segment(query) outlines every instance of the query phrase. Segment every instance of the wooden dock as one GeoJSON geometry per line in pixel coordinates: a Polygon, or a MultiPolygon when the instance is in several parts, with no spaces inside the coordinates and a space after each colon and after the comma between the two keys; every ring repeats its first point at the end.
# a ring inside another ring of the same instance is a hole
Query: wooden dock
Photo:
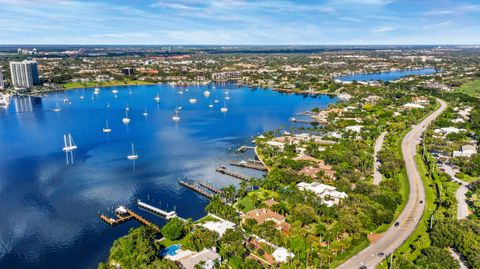
{"type": "Polygon", "coordinates": [[[111,226],[115,226],[119,224],[123,223],[129,220],[134,219],[136,220],[142,224],[150,227],[155,230],[155,231],[160,232],[160,228],[156,225],[145,219],[131,210],[126,208],[125,209],[126,213],[121,215],[117,214],[117,219],[108,217],[107,216],[103,214],[99,214],[100,219],[102,220],[111,226]]]}
{"type": "Polygon", "coordinates": [[[143,202],[139,199],[137,199],[137,203],[138,207],[153,213],[162,217],[168,220],[172,218],[177,217],[177,213],[174,211],[172,211],[168,212],[153,206],[143,202]]]}
{"type": "Polygon", "coordinates": [[[263,165],[250,162],[246,161],[230,161],[230,164],[236,166],[241,167],[248,168],[261,171],[267,171],[267,167],[266,167],[263,165]]]}
{"type": "Polygon", "coordinates": [[[247,176],[243,175],[240,174],[229,170],[224,166],[220,166],[216,168],[216,171],[223,174],[234,177],[238,179],[245,180],[245,181],[249,181],[251,178],[247,176]]]}
{"type": "Polygon", "coordinates": [[[224,194],[222,190],[216,188],[211,184],[203,183],[199,181],[197,181],[198,184],[203,187],[217,194],[222,195],[224,194]]]}
{"type": "Polygon", "coordinates": [[[190,183],[186,181],[179,179],[178,180],[179,184],[196,192],[210,199],[213,197],[213,194],[209,192],[204,189],[206,187],[203,187],[197,183],[196,182],[190,183]]]}

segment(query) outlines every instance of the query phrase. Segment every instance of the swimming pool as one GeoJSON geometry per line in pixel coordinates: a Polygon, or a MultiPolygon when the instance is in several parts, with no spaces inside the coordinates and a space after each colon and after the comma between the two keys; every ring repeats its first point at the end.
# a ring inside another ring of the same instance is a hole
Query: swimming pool
{"type": "Polygon", "coordinates": [[[180,249],[181,249],[181,244],[174,244],[176,245],[172,245],[161,250],[159,254],[161,257],[172,256],[176,255],[176,251],[180,249]]]}

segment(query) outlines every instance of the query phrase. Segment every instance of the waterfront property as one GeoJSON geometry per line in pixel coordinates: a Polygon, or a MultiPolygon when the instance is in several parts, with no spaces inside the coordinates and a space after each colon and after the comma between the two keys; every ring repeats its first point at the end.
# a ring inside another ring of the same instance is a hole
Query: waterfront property
{"type": "MultiPolygon", "coordinates": [[[[276,128],[282,123],[289,128],[288,118],[293,114],[316,107],[324,108],[336,101],[336,97],[286,95],[268,90],[251,90],[230,84],[201,86],[183,88],[161,85],[116,87],[117,92],[113,94],[114,87],[101,87],[97,96],[92,88],[50,93],[43,98],[27,97],[14,97],[9,107],[1,110],[0,147],[1,190],[4,201],[1,206],[0,238],[9,246],[0,262],[0,268],[50,268],[54,267],[91,268],[108,255],[108,246],[131,228],[139,225],[137,221],[128,221],[112,229],[94,213],[99,210],[109,217],[108,209],[121,204],[130,209],[137,208],[136,199],[168,212],[174,209],[184,218],[200,219],[209,200],[177,184],[177,179],[186,176],[190,178],[209,179],[217,189],[231,184],[237,185],[241,181],[214,171],[219,164],[238,158],[235,149],[250,142],[252,136],[276,128]],[[78,149],[73,152],[74,164],[67,167],[63,147],[63,134],[72,134],[78,149]],[[224,97],[223,89],[229,89],[228,113],[219,112],[221,104],[215,104],[214,110],[209,108],[210,101],[224,97]],[[126,160],[133,142],[139,158],[134,161],[126,160]],[[181,121],[175,122],[170,118],[176,107],[181,107],[181,121]],[[130,122],[127,126],[121,122],[128,104],[130,122]],[[29,230],[17,230],[18,212],[22,212],[22,226],[29,230]],[[111,133],[103,133],[107,119],[111,133]],[[193,105],[188,104],[190,97],[199,100],[193,105]],[[153,100],[158,93],[161,98],[160,104],[153,100]],[[16,258],[23,253],[31,253],[23,259],[16,258]],[[203,95],[206,89],[212,93],[208,98],[203,95]],[[146,107],[149,113],[148,117],[143,116],[146,107]],[[82,258],[73,253],[83,253],[82,258]],[[54,112],[58,105],[60,112],[54,112]],[[51,245],[59,246],[52,250],[51,245]],[[25,200],[18,197],[30,197],[25,200]]],[[[142,210],[135,210],[138,215],[159,227],[167,221],[142,210]]],[[[250,169],[242,169],[242,174],[249,177],[261,177],[264,172],[250,169]]],[[[243,159],[254,159],[254,152],[249,150],[243,153],[243,159]]]]}

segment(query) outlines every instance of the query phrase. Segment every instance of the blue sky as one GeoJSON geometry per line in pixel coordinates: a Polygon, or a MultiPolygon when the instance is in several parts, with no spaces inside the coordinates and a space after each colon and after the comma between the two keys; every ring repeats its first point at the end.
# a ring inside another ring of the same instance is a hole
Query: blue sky
{"type": "Polygon", "coordinates": [[[235,0],[206,1],[202,0],[41,0],[0,0],[0,44],[227,44],[318,44],[322,45],[355,44],[480,44],[480,0],[334,0],[312,1],[267,0],[263,1],[235,0]]]}

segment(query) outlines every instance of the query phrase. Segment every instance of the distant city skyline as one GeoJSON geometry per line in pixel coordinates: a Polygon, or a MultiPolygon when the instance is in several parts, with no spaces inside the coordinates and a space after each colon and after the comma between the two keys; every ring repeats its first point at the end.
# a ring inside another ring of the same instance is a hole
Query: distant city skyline
{"type": "Polygon", "coordinates": [[[187,45],[191,44],[206,45],[291,45],[295,44],[316,45],[383,45],[460,44],[471,45],[480,44],[480,4],[478,0],[439,0],[435,1],[401,0],[340,0],[306,1],[268,0],[264,1],[230,0],[211,1],[195,0],[138,0],[132,1],[98,0],[85,1],[77,0],[0,0],[0,44],[142,44],[151,45],[158,44],[187,45]]]}

